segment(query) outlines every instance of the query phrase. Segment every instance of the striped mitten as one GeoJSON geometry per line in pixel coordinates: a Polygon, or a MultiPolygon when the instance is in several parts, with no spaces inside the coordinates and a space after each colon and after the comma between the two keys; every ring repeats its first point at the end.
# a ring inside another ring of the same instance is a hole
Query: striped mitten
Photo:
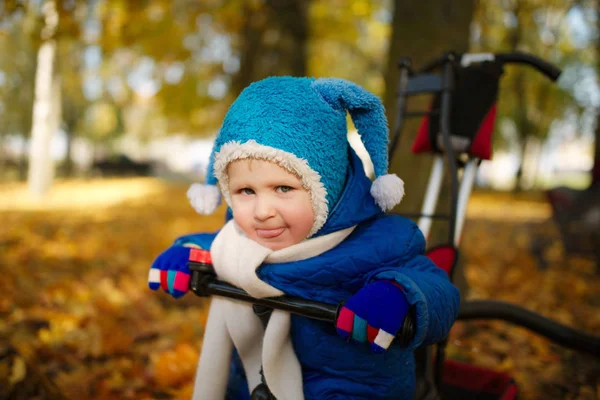
{"type": "Polygon", "coordinates": [[[148,281],[150,289],[156,290],[161,286],[165,292],[170,294],[175,298],[179,298],[188,292],[191,273],[188,266],[188,261],[191,248],[175,245],[170,247],[158,256],[153,263],[149,272],[148,281]]]}
{"type": "Polygon", "coordinates": [[[359,342],[370,342],[372,352],[381,352],[387,349],[402,326],[410,306],[400,285],[392,281],[381,280],[368,284],[361,289],[345,303],[339,313],[336,325],[339,335],[348,341],[353,340],[359,342]]]}

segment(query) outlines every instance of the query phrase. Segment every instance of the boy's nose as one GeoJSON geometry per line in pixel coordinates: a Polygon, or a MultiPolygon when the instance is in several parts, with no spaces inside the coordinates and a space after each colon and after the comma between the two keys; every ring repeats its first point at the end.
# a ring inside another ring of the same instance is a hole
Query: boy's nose
{"type": "Polygon", "coordinates": [[[272,203],[268,198],[260,197],[257,196],[254,213],[256,219],[262,221],[275,216],[275,208],[272,203]]]}

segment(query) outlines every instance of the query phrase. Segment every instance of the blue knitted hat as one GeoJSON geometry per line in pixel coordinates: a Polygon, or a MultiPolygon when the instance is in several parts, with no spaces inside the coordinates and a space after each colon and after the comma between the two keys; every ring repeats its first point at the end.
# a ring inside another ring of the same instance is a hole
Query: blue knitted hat
{"type": "Polygon", "coordinates": [[[344,188],[347,169],[349,165],[349,144],[347,140],[346,111],[349,113],[372,160],[376,177],[370,191],[377,204],[386,212],[399,203],[404,193],[403,182],[395,175],[387,175],[388,163],[388,129],[384,109],[379,98],[357,85],[343,79],[325,78],[321,79],[285,77],[272,77],[254,83],[247,87],[230,107],[214,145],[207,172],[205,184],[194,184],[187,193],[193,206],[200,214],[212,214],[220,203],[219,185],[224,198],[231,205],[227,173],[228,164],[236,160],[250,158],[272,161],[299,177],[306,189],[310,191],[315,218],[309,237],[313,235],[326,223],[329,211],[333,209],[344,188]]]}

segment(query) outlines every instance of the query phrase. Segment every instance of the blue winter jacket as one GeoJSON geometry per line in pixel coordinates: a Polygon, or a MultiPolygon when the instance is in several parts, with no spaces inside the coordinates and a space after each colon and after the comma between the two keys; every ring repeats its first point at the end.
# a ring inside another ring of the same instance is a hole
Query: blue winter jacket
{"type": "MultiPolygon", "coordinates": [[[[450,282],[445,272],[434,265],[424,254],[425,240],[417,226],[407,218],[383,214],[369,193],[371,182],[365,175],[361,162],[352,151],[353,163],[347,174],[347,184],[339,202],[330,213],[327,223],[316,235],[322,235],[355,225],[358,226],[347,239],[336,247],[318,256],[306,260],[280,264],[264,264],[257,271],[258,276],[264,281],[290,295],[332,304],[346,300],[371,281],[380,279],[395,280],[404,288],[407,299],[416,311],[416,335],[405,349],[395,342],[384,353],[372,353],[367,343],[346,342],[338,336],[334,325],[293,315],[291,331],[292,342],[303,371],[304,396],[306,400],[363,399],[413,399],[415,383],[415,368],[413,350],[419,346],[439,342],[447,335],[457,316],[459,305],[459,292],[450,282]]],[[[239,359],[234,355],[228,398],[247,399],[249,395],[239,359]]],[[[192,242],[209,249],[215,234],[198,234],[180,237],[175,243],[192,242]]]]}

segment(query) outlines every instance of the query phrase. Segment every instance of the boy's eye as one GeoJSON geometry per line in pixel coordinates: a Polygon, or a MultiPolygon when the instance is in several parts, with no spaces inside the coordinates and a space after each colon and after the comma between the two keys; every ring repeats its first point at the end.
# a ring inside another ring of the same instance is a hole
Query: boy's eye
{"type": "Polygon", "coordinates": [[[282,193],[286,193],[293,190],[293,188],[292,187],[283,185],[284,186],[279,186],[278,185],[277,190],[282,193]]]}
{"type": "Polygon", "coordinates": [[[243,188],[239,190],[239,194],[240,193],[244,195],[253,195],[255,193],[252,189],[248,188],[243,188]]]}

